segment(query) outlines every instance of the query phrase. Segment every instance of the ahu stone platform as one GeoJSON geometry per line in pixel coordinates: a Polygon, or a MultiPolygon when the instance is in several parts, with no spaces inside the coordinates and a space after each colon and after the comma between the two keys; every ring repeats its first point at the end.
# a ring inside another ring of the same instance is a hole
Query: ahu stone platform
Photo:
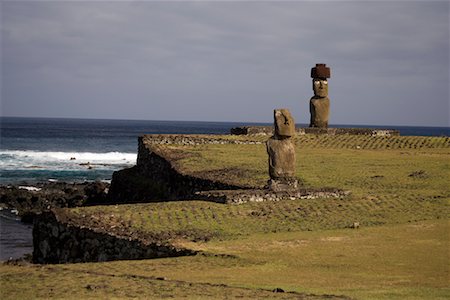
{"type": "Polygon", "coordinates": [[[350,194],[351,192],[335,188],[300,188],[294,191],[281,191],[277,192],[267,189],[251,189],[229,190],[219,190],[203,191],[197,192],[195,196],[197,199],[227,204],[242,204],[248,202],[280,201],[287,200],[307,199],[326,198],[342,198],[350,194]]]}
{"type": "MultiPolygon", "coordinates": [[[[325,128],[307,127],[303,128],[297,127],[296,132],[297,135],[313,134],[320,135],[356,135],[379,136],[400,136],[400,132],[398,130],[390,129],[381,129],[359,128],[325,128]]],[[[274,131],[273,126],[243,126],[231,128],[230,133],[233,135],[273,135],[274,131]]]]}

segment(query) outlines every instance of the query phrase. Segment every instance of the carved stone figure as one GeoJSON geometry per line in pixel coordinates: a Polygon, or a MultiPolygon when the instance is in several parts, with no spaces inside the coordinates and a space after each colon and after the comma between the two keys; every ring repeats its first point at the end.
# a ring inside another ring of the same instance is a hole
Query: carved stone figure
{"type": "Polygon", "coordinates": [[[288,109],[278,109],[274,111],[274,117],[275,133],[266,143],[268,155],[270,181],[268,183],[270,189],[274,191],[285,191],[297,189],[298,185],[295,176],[295,146],[292,138],[295,134],[295,123],[288,109]]]}
{"type": "Polygon", "coordinates": [[[329,115],[330,105],[330,101],[328,97],[328,83],[327,78],[330,78],[330,68],[325,66],[327,64],[316,64],[316,67],[312,68],[311,73],[312,80],[313,86],[314,96],[310,100],[310,112],[311,116],[310,123],[310,127],[327,128],[328,126],[329,115]]]}

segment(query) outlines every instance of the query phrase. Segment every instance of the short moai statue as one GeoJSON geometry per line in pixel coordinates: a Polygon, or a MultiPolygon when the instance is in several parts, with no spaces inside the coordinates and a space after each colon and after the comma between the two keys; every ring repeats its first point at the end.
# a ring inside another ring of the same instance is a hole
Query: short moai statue
{"type": "Polygon", "coordinates": [[[327,64],[316,64],[316,67],[311,68],[311,74],[313,86],[314,96],[310,100],[310,112],[311,116],[310,123],[309,127],[328,128],[328,124],[330,107],[330,101],[328,95],[328,83],[327,78],[330,78],[330,68],[325,66],[327,64]]]}
{"type": "Polygon", "coordinates": [[[268,155],[270,181],[269,179],[268,183],[269,189],[276,192],[296,190],[298,187],[298,182],[295,176],[295,148],[293,138],[292,138],[295,134],[295,123],[288,109],[276,109],[274,112],[274,119],[275,133],[266,143],[268,155]]]}

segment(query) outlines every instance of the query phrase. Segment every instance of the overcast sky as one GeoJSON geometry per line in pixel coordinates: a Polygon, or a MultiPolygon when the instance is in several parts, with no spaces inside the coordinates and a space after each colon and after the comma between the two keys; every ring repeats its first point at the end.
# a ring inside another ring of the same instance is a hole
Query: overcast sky
{"type": "Polygon", "coordinates": [[[331,105],[330,124],[449,126],[449,1],[290,1],[215,2],[211,1],[159,2],[152,1],[130,2],[109,2],[6,1],[1,0],[1,116],[108,118],[121,119],[271,122],[274,108],[289,108],[297,123],[309,123],[309,99],[313,94],[309,69],[317,63],[325,63],[330,66],[329,93],[331,105]]]}

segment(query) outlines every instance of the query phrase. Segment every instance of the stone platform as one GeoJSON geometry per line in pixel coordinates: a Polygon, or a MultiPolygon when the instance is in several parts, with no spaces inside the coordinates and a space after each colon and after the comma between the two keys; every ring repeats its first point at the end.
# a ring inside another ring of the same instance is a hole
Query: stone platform
{"type": "Polygon", "coordinates": [[[196,193],[195,195],[197,199],[227,204],[240,204],[248,202],[278,201],[287,200],[307,199],[326,198],[341,198],[350,194],[350,192],[335,188],[300,188],[295,191],[275,192],[268,189],[250,189],[228,190],[221,190],[201,191],[196,193]]]}
{"type": "MultiPolygon", "coordinates": [[[[320,135],[326,134],[327,135],[358,135],[381,136],[400,136],[400,132],[398,130],[388,129],[381,129],[359,128],[331,128],[297,127],[296,132],[297,135],[313,134],[320,135]]],[[[244,126],[238,127],[231,128],[230,133],[234,135],[273,135],[274,131],[273,126],[244,126]]]]}

